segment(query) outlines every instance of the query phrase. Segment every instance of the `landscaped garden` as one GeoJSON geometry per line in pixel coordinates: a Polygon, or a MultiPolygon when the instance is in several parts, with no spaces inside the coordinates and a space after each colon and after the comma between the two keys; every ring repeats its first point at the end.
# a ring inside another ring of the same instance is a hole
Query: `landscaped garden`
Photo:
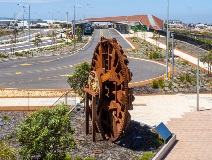
{"type": "MultiPolygon", "coordinates": [[[[165,81],[163,77],[162,79],[153,81],[151,84],[149,84],[141,86],[133,87],[134,89],[134,94],[150,94],[173,93],[195,93],[196,91],[196,71],[197,71],[196,67],[192,65],[187,61],[183,60],[179,57],[175,57],[174,68],[175,72],[172,79],[172,74],[168,81],[165,81]]],[[[141,58],[150,59],[165,63],[165,55],[166,51],[161,49],[155,45],[153,45],[139,38],[131,38],[132,41],[138,46],[138,50],[131,50],[126,53],[130,56],[141,58]]],[[[200,92],[212,92],[212,73],[208,71],[200,71],[200,92]]],[[[194,55],[197,51],[197,47],[194,46],[187,43],[186,44],[179,41],[177,41],[175,46],[178,47],[182,51],[186,53],[191,54],[190,53],[194,55]],[[195,51],[195,53],[194,52],[190,51],[195,51]],[[193,50],[190,49],[192,48],[193,50]]],[[[200,60],[204,62],[204,58],[207,60],[205,57],[209,57],[212,53],[211,51],[209,52],[204,50],[200,50],[200,54],[201,56],[200,60]]],[[[164,42],[164,38],[159,38],[156,40],[163,42],[164,42]]],[[[169,60],[170,65],[172,61],[171,58],[171,53],[170,51],[169,60]]],[[[208,60],[210,66],[212,62],[212,60],[208,60]]]]}

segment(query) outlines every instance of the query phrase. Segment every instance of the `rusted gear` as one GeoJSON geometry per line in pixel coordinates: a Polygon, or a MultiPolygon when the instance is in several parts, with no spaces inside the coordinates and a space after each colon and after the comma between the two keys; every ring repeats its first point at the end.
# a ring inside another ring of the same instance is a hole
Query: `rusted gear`
{"type": "Polygon", "coordinates": [[[92,90],[98,95],[98,99],[96,102],[97,119],[100,123],[96,123],[98,128],[100,124],[106,137],[113,141],[117,140],[121,135],[127,128],[130,122],[130,115],[128,111],[132,104],[132,93],[128,87],[128,84],[131,80],[132,74],[127,66],[128,62],[127,56],[124,53],[121,46],[118,44],[116,39],[106,39],[102,36],[100,41],[95,48],[91,64],[91,69],[88,87],[92,90]]]}

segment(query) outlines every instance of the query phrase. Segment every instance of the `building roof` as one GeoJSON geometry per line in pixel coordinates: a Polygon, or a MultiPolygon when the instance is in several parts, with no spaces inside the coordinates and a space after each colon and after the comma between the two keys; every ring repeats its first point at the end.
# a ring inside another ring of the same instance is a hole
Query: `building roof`
{"type": "Polygon", "coordinates": [[[161,30],[163,29],[163,21],[160,19],[152,15],[135,15],[131,16],[123,16],[111,17],[95,18],[87,18],[86,20],[90,21],[91,22],[118,22],[122,21],[120,22],[127,21],[139,21],[144,25],[152,29],[161,30]]]}

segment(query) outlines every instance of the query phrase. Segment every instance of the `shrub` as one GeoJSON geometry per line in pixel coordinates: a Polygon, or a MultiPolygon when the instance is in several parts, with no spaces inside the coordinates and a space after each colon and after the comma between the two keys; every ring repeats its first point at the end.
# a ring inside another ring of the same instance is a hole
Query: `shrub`
{"type": "Polygon", "coordinates": [[[164,142],[163,139],[162,140],[159,136],[158,138],[154,140],[154,147],[157,148],[163,145],[164,142]]]}
{"type": "Polygon", "coordinates": [[[72,128],[70,124],[70,118],[68,113],[69,109],[67,106],[59,106],[53,109],[48,108],[34,112],[26,118],[24,122],[20,123],[19,127],[16,132],[17,134],[17,139],[21,147],[19,150],[19,152],[23,159],[31,159],[31,157],[38,157],[41,159],[51,159],[64,160],[67,151],[75,147],[76,143],[74,140],[72,128]]]}
{"type": "Polygon", "coordinates": [[[8,58],[9,56],[2,54],[0,54],[0,58],[8,58]]]}
{"type": "Polygon", "coordinates": [[[16,154],[16,150],[15,150],[12,148],[5,142],[1,140],[0,141],[0,159],[5,160],[16,160],[17,159],[16,154]]]}
{"type": "Polygon", "coordinates": [[[171,81],[170,83],[169,81],[168,88],[171,89],[173,85],[171,81]]]}
{"type": "Polygon", "coordinates": [[[76,156],[75,158],[74,156],[74,160],[82,160],[84,159],[80,156],[76,156]]]}
{"type": "Polygon", "coordinates": [[[94,157],[88,156],[90,157],[85,158],[85,160],[98,160],[94,157]]]}
{"type": "Polygon", "coordinates": [[[164,89],[165,87],[164,81],[161,79],[159,81],[158,79],[158,84],[160,88],[164,89]]]}
{"type": "Polygon", "coordinates": [[[70,160],[71,159],[71,155],[70,154],[66,154],[64,160],[70,160]]]}
{"type": "Polygon", "coordinates": [[[3,116],[3,120],[6,121],[11,119],[7,116],[3,116]]]}
{"type": "Polygon", "coordinates": [[[185,75],[185,77],[186,81],[190,83],[191,83],[192,79],[191,81],[191,78],[188,73],[185,75]]]}
{"type": "Polygon", "coordinates": [[[159,88],[158,82],[154,80],[152,83],[152,88],[156,89],[159,88]]]}
{"type": "Polygon", "coordinates": [[[153,158],[154,154],[151,152],[144,152],[144,153],[140,160],[151,160],[153,158]]]}
{"type": "Polygon", "coordinates": [[[23,53],[15,52],[15,56],[20,57],[22,57],[24,55],[22,54],[23,53]]]}
{"type": "Polygon", "coordinates": [[[181,82],[184,83],[185,79],[185,78],[182,74],[178,75],[181,77],[179,77],[181,82]]]}
{"type": "Polygon", "coordinates": [[[134,155],[132,158],[132,160],[138,160],[142,157],[137,156],[139,155],[134,155]]]}
{"type": "Polygon", "coordinates": [[[188,61],[184,60],[182,64],[184,65],[188,65],[188,61]]]}

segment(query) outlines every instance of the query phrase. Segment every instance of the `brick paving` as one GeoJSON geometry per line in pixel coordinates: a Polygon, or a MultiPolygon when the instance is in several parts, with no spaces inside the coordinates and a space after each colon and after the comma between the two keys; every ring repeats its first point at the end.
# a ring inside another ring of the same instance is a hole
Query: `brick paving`
{"type": "Polygon", "coordinates": [[[176,133],[178,142],[176,144],[170,152],[165,159],[168,160],[212,160],[212,110],[201,110],[203,111],[195,112],[189,112],[182,116],[182,118],[173,119],[169,122],[168,122],[167,126],[172,132],[176,133]]]}
{"type": "Polygon", "coordinates": [[[212,160],[212,94],[200,94],[200,111],[196,112],[196,94],[178,94],[174,95],[165,95],[135,96],[134,107],[132,111],[130,109],[131,119],[151,126],[157,126],[161,121],[168,127],[171,132],[176,134],[178,142],[169,153],[165,159],[170,160],[212,160]]]}

